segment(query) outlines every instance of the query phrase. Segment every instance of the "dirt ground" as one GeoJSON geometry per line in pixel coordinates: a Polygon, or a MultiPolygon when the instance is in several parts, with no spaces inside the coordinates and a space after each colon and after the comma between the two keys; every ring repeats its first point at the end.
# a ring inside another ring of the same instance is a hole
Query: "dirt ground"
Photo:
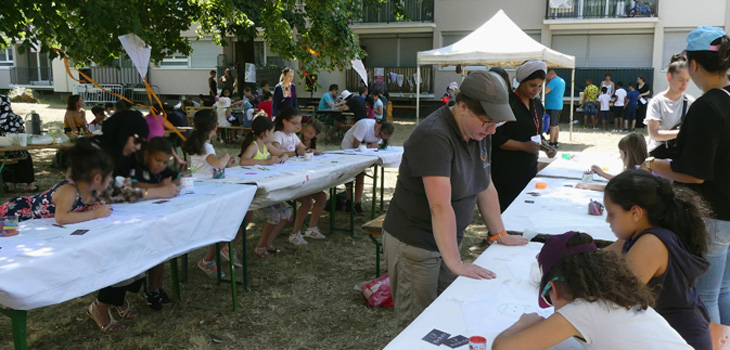
{"type": "MultiPolygon", "coordinates": [[[[248,257],[252,291],[247,294],[239,287],[238,311],[231,312],[230,284],[217,285],[195,266],[204,253],[204,248],[192,252],[188,263],[189,281],[182,285],[182,300],[166,306],[163,311],[155,312],[148,308],[138,295],[129,295],[130,302],[141,312],[138,320],[121,320],[129,328],[118,334],[102,334],[85,314],[85,309],[96,295],[90,294],[61,304],[30,311],[28,315],[28,344],[30,349],[287,349],[382,349],[395,335],[392,309],[372,309],[367,307],[359,293],[354,290],[355,285],[374,278],[375,248],[360,227],[370,216],[355,216],[356,233],[354,238],[342,233],[329,234],[329,214],[325,211],[319,226],[328,239],[320,241],[311,240],[308,246],[297,248],[285,241],[291,226],[285,227],[275,243],[286,251],[269,259],[256,258],[249,248],[248,257]]],[[[589,131],[576,131],[570,141],[566,131],[561,134],[561,151],[600,151],[617,152],[616,143],[624,135],[589,131]]],[[[50,167],[53,151],[32,151],[38,185],[43,191],[63,178],[63,171],[50,167]]],[[[478,246],[487,233],[477,214],[474,222],[465,232],[462,257],[469,261],[476,259],[480,251],[469,247],[478,246]]],[[[17,114],[24,115],[35,109],[46,123],[62,121],[65,106],[18,103],[11,105],[17,114]]],[[[396,120],[396,132],[391,144],[401,146],[415,126],[414,120],[396,120]]],[[[258,215],[247,227],[247,239],[249,247],[255,246],[264,220],[258,215]]],[[[398,169],[386,169],[385,194],[386,208],[395,186],[398,169]]],[[[0,333],[0,349],[12,349],[11,333],[0,333]]],[[[238,145],[214,144],[218,152],[238,153],[238,145]]],[[[370,209],[370,188],[367,184],[362,207],[370,209]]],[[[337,226],[344,226],[348,219],[342,211],[337,214],[337,226]]],[[[25,193],[17,191],[1,196],[2,202],[25,193]]],[[[9,319],[0,316],[0,328],[10,328],[9,319]]],[[[325,145],[323,149],[335,149],[338,145],[325,145]]],[[[171,294],[169,279],[165,289],[171,294]]],[[[229,265],[223,262],[224,272],[229,265]]],[[[566,130],[569,125],[560,125],[566,130]]]]}

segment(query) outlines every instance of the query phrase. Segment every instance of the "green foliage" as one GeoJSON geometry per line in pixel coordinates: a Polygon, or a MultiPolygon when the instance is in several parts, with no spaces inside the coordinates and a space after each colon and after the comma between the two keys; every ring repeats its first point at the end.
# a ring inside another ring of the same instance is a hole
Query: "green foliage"
{"type": "MultiPolygon", "coordinates": [[[[191,51],[190,42],[179,33],[194,26],[199,37],[212,36],[217,43],[225,45],[224,37],[231,36],[243,41],[255,38],[259,27],[271,49],[285,59],[298,60],[300,67],[312,72],[322,69],[343,69],[349,60],[364,56],[349,25],[360,18],[363,6],[373,6],[386,0],[68,0],[62,1],[40,0],[13,0],[4,6],[0,19],[0,49],[12,43],[20,43],[22,52],[40,42],[42,52],[48,52],[52,59],[58,55],[49,48],[61,48],[77,67],[93,63],[106,64],[119,57],[124,52],[117,36],[134,32],[152,48],[151,60],[157,62],[175,53],[186,55],[191,51]]],[[[400,3],[396,1],[395,11],[398,16],[404,12],[400,3]]]]}

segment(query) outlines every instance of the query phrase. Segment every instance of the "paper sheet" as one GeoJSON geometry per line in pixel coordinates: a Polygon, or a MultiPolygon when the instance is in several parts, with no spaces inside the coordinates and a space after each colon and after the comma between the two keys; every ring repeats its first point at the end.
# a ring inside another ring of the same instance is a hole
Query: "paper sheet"
{"type": "Polygon", "coordinates": [[[543,309],[539,308],[535,294],[523,289],[513,288],[509,286],[500,286],[500,287],[489,289],[475,298],[461,303],[461,308],[467,330],[472,334],[491,334],[498,333],[512,325],[525,313],[537,313],[546,318],[553,314],[553,308],[543,309]],[[503,329],[495,329],[494,325],[503,325],[503,329]]]}

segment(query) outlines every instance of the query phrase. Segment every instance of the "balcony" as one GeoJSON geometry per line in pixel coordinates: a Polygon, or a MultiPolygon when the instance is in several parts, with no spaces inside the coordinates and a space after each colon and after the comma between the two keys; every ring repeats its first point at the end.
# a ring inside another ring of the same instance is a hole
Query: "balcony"
{"type": "Polygon", "coordinates": [[[658,9],[658,0],[639,1],[629,0],[547,0],[546,20],[563,19],[595,19],[636,18],[657,17],[658,9]]]}
{"type": "Polygon", "coordinates": [[[10,81],[12,85],[27,85],[41,87],[51,87],[53,84],[53,76],[51,67],[10,67],[10,81]]]}
{"type": "Polygon", "coordinates": [[[434,14],[434,0],[402,0],[405,15],[405,19],[397,19],[394,14],[394,0],[388,0],[377,6],[363,6],[362,12],[363,14],[361,20],[354,22],[359,24],[368,23],[390,23],[410,21],[413,22],[433,22],[434,14]]]}

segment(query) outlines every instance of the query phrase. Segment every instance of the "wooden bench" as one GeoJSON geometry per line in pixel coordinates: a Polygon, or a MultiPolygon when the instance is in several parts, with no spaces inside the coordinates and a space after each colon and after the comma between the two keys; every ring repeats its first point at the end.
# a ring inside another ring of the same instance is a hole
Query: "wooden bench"
{"type": "Polygon", "coordinates": [[[376,218],[367,222],[361,226],[368,235],[376,247],[376,278],[380,276],[380,255],[383,248],[381,242],[375,236],[382,236],[383,232],[383,223],[387,214],[384,214],[376,218]]]}
{"type": "Polygon", "coordinates": [[[196,113],[201,110],[206,110],[206,109],[210,110],[214,110],[214,107],[210,106],[203,106],[199,107],[186,107],[185,110],[186,115],[190,126],[193,126],[193,120],[195,113],[196,113]]]}
{"type": "Polygon", "coordinates": [[[240,131],[244,135],[252,130],[249,128],[240,126],[236,126],[224,127],[219,126],[218,128],[219,134],[219,138],[222,142],[227,143],[231,143],[235,142],[235,137],[236,133],[240,131]]]}

